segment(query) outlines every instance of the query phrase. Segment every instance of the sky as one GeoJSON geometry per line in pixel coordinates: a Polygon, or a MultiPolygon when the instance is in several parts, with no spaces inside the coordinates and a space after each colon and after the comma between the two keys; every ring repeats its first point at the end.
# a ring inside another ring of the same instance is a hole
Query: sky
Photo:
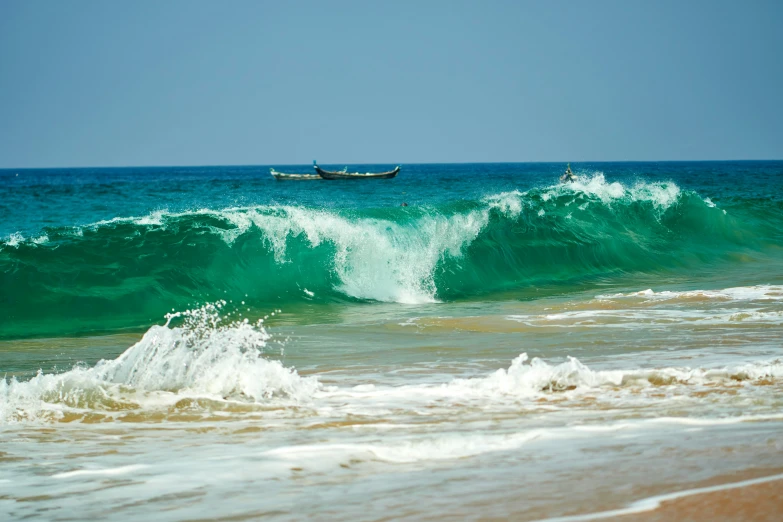
{"type": "Polygon", "coordinates": [[[783,2],[710,0],[526,1],[521,0],[265,1],[138,0],[130,1],[0,0],[0,168],[168,165],[250,165],[379,163],[768,159],[783,159],[783,2]]]}

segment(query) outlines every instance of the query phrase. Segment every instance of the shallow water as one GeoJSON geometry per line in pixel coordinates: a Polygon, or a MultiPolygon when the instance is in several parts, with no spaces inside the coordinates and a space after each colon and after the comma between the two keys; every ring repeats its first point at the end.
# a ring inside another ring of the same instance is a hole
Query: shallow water
{"type": "Polygon", "coordinates": [[[121,172],[24,172],[12,197],[38,212],[3,220],[6,240],[0,253],[3,281],[0,366],[0,512],[10,517],[190,520],[209,518],[350,519],[507,517],[530,520],[623,507],[639,498],[686,489],[693,483],[750,469],[759,474],[783,469],[783,289],[779,163],[768,163],[610,164],[575,168],[584,182],[568,187],[553,186],[556,165],[406,166],[392,183],[295,185],[267,180],[261,169],[121,172]],[[393,208],[396,199],[419,186],[419,208],[393,208]],[[172,187],[171,208],[161,211],[149,198],[172,187]],[[37,207],[48,197],[52,212],[37,207]]]}

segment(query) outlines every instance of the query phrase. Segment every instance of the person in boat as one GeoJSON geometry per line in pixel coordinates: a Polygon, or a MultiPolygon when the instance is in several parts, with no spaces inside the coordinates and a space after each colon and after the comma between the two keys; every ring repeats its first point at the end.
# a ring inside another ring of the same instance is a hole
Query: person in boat
{"type": "Polygon", "coordinates": [[[568,165],[567,163],[567,168],[563,175],[560,178],[560,182],[563,183],[569,182],[573,182],[577,181],[578,178],[573,173],[570,167],[570,162],[568,165]]]}

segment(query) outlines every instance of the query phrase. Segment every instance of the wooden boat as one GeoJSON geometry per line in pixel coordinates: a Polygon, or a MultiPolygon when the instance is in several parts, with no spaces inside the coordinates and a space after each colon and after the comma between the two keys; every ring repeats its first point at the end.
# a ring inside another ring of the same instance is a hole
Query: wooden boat
{"type": "Polygon", "coordinates": [[[310,180],[323,179],[317,174],[299,174],[295,173],[291,174],[278,172],[273,169],[270,169],[272,176],[277,180],[310,180]]]}
{"type": "Polygon", "coordinates": [[[357,172],[351,173],[347,172],[347,168],[343,171],[327,171],[322,169],[314,162],[314,168],[315,170],[321,178],[329,180],[354,179],[387,179],[394,178],[400,170],[400,165],[391,171],[376,173],[361,173],[357,172]]]}

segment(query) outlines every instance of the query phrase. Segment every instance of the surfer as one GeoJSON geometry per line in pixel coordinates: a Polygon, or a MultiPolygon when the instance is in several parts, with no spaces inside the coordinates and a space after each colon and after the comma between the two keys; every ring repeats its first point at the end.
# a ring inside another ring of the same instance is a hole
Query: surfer
{"type": "Polygon", "coordinates": [[[570,167],[570,163],[568,163],[567,168],[563,175],[560,178],[560,182],[563,183],[570,182],[574,182],[578,180],[577,176],[574,175],[570,167]]]}

